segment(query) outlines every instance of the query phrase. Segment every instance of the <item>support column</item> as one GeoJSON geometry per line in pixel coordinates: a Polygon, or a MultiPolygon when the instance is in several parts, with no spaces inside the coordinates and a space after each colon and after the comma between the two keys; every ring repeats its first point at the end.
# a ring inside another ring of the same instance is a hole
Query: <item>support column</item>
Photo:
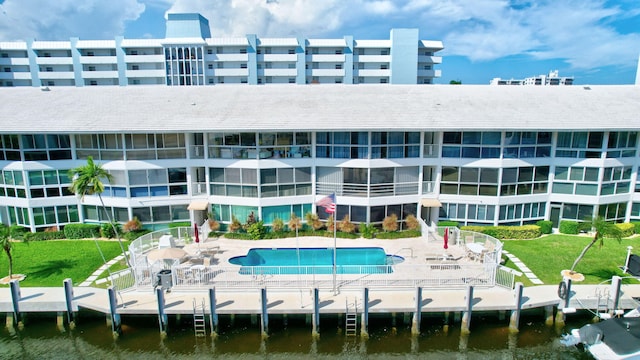
{"type": "Polygon", "coordinates": [[[209,291],[210,318],[211,328],[211,335],[213,338],[217,337],[218,331],[218,317],[216,309],[217,305],[216,293],[215,288],[210,288],[209,291]]]}
{"type": "Polygon", "coordinates": [[[613,304],[612,309],[608,309],[611,316],[614,316],[616,311],[618,309],[621,293],[621,277],[619,276],[613,276],[612,278],[612,282],[610,290],[610,294],[612,294],[613,298],[613,304]]]}
{"type": "Polygon", "coordinates": [[[319,310],[319,289],[315,287],[312,291],[313,310],[312,319],[312,337],[316,338],[319,337],[319,325],[320,321],[319,310]]]}
{"type": "Polygon", "coordinates": [[[545,325],[549,326],[553,325],[554,321],[553,309],[554,307],[550,305],[544,307],[545,325]]]}
{"type": "Polygon", "coordinates": [[[75,314],[73,304],[73,300],[74,298],[72,281],[69,277],[63,281],[65,297],[66,306],[67,312],[67,323],[72,331],[75,327],[75,314]]]}
{"type": "Polygon", "coordinates": [[[415,307],[412,322],[411,333],[414,337],[420,334],[420,327],[422,308],[422,288],[417,286],[415,296],[415,307]]]}
{"type": "Polygon", "coordinates": [[[156,288],[156,293],[158,309],[158,316],[160,332],[162,338],[165,338],[167,334],[168,318],[165,312],[165,300],[164,293],[162,288],[156,288]]]}
{"type": "Polygon", "coordinates": [[[462,315],[461,328],[461,333],[462,335],[470,333],[470,326],[472,313],[473,301],[473,286],[468,286],[467,288],[466,301],[467,299],[466,309],[462,315]]]}
{"type": "Polygon", "coordinates": [[[522,304],[523,290],[523,284],[519,281],[515,286],[515,298],[516,304],[515,310],[512,311],[510,319],[509,330],[512,332],[519,332],[519,321],[521,313],[522,304]]]}
{"type": "Polygon", "coordinates": [[[261,330],[262,338],[264,339],[268,337],[268,326],[267,297],[267,292],[266,288],[262,288],[261,291],[261,330]]]}
{"type": "Polygon", "coordinates": [[[115,288],[112,286],[107,289],[109,300],[110,315],[110,319],[112,330],[112,335],[114,339],[117,339],[121,333],[121,320],[120,316],[117,312],[117,301],[115,288]]]}
{"type": "Polygon", "coordinates": [[[18,329],[22,329],[24,325],[21,319],[20,308],[19,304],[21,297],[20,286],[18,280],[10,280],[10,291],[12,300],[13,308],[13,320],[11,325],[12,327],[17,325],[18,329]]]}
{"type": "MultiPolygon", "coordinates": [[[[555,322],[556,326],[560,327],[564,326],[565,322],[565,313],[571,312],[576,310],[570,308],[571,289],[572,279],[564,277],[562,282],[559,286],[565,288],[564,293],[564,297],[558,307],[557,314],[556,312],[555,322]]],[[[561,292],[559,287],[559,296],[561,292]]]]}
{"type": "Polygon", "coordinates": [[[367,338],[369,337],[368,330],[368,324],[369,302],[369,289],[364,287],[363,292],[363,311],[361,319],[361,337],[363,338],[367,338]]]}

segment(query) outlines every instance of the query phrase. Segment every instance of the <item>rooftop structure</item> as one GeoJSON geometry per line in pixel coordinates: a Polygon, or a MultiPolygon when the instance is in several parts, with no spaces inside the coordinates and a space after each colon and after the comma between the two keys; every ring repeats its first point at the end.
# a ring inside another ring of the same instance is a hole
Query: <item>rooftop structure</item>
{"type": "Polygon", "coordinates": [[[490,81],[490,85],[539,85],[543,86],[552,85],[573,85],[574,77],[560,77],[558,70],[550,71],[548,75],[540,75],[532,77],[528,77],[524,79],[511,79],[507,80],[499,78],[495,78],[490,81]]]}
{"type": "Polygon", "coordinates": [[[302,37],[280,38],[261,38],[253,34],[242,37],[211,37],[208,20],[199,14],[168,14],[165,39],[126,39],[118,36],[111,40],[82,40],[74,37],[66,41],[42,41],[0,42],[0,86],[8,87],[99,86],[159,85],[180,86],[234,84],[276,84],[280,83],[311,84],[339,83],[348,84],[431,84],[442,72],[434,67],[443,61],[436,53],[444,48],[441,41],[420,40],[418,29],[392,29],[388,40],[357,40],[351,36],[335,39],[310,39],[302,37]]]}

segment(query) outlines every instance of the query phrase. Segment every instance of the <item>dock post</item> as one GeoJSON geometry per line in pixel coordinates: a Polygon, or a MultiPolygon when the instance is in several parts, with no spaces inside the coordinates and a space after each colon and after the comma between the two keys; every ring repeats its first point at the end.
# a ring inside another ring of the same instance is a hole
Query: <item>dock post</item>
{"type": "Polygon", "coordinates": [[[218,316],[216,311],[217,303],[215,287],[209,288],[209,298],[210,312],[211,334],[212,337],[217,337],[218,331],[218,316]]]}
{"type": "Polygon", "coordinates": [[[521,282],[517,282],[515,286],[515,290],[516,306],[512,312],[510,317],[510,321],[509,328],[510,332],[519,332],[519,322],[521,313],[522,305],[523,289],[523,285],[521,282]]]}
{"type": "Polygon", "coordinates": [[[369,308],[369,289],[365,287],[363,290],[363,310],[361,320],[361,337],[363,338],[367,338],[369,337],[368,330],[368,326],[369,318],[368,320],[369,308]]]}
{"type": "Polygon", "coordinates": [[[120,316],[117,312],[117,301],[116,294],[115,290],[113,286],[108,288],[109,305],[110,311],[110,319],[112,330],[112,335],[114,339],[118,338],[121,332],[121,320],[120,316]]]}
{"type": "Polygon", "coordinates": [[[268,337],[268,315],[267,308],[268,310],[267,301],[267,292],[266,288],[261,288],[261,330],[262,338],[264,339],[268,337]]]}
{"type": "Polygon", "coordinates": [[[560,286],[566,288],[565,293],[563,301],[559,304],[555,319],[556,326],[560,327],[564,326],[565,322],[565,312],[569,311],[569,308],[571,296],[571,287],[572,281],[569,277],[565,277],[560,285],[560,286]]]}
{"type": "Polygon", "coordinates": [[[549,326],[553,325],[554,321],[553,308],[555,308],[551,305],[548,305],[544,307],[545,325],[549,326]]]}
{"type": "Polygon", "coordinates": [[[162,288],[156,288],[156,293],[158,309],[158,314],[160,333],[162,338],[165,338],[167,334],[168,318],[165,312],[165,300],[164,293],[162,288]]]}
{"type": "Polygon", "coordinates": [[[63,281],[67,313],[67,323],[72,331],[75,327],[75,315],[73,307],[73,297],[74,299],[72,281],[69,277],[63,281]]]}
{"type": "Polygon", "coordinates": [[[319,289],[317,288],[313,288],[312,293],[313,308],[312,321],[312,336],[316,339],[319,335],[319,324],[320,320],[319,311],[319,289]]]}
{"type": "Polygon", "coordinates": [[[18,280],[10,280],[10,289],[13,307],[13,317],[12,326],[18,325],[18,329],[22,329],[24,325],[21,319],[20,309],[19,302],[21,298],[20,286],[18,280]]]}
{"type": "Polygon", "coordinates": [[[411,333],[414,337],[420,334],[420,327],[422,308],[422,287],[417,287],[415,294],[415,307],[413,316],[412,320],[411,333]]]}
{"type": "Polygon", "coordinates": [[[444,311],[444,318],[443,331],[445,334],[448,333],[449,330],[450,314],[447,310],[445,313],[444,311]]]}
{"type": "Polygon", "coordinates": [[[467,288],[466,301],[467,299],[466,309],[462,315],[461,328],[461,334],[470,334],[470,326],[472,313],[473,301],[473,286],[469,285],[467,288]]]}
{"type": "Polygon", "coordinates": [[[612,309],[609,309],[609,312],[612,317],[618,309],[620,299],[621,291],[621,277],[619,276],[613,276],[612,278],[612,282],[610,292],[610,294],[613,294],[613,304],[612,309]]]}

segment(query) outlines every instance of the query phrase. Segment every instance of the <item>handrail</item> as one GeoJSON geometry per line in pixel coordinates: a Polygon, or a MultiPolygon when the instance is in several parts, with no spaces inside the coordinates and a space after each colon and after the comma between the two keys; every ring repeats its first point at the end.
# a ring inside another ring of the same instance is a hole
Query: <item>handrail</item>
{"type": "Polygon", "coordinates": [[[412,258],[416,257],[414,255],[413,248],[407,247],[403,248],[402,248],[395,252],[392,256],[397,256],[401,251],[406,250],[410,250],[411,258],[412,258]]]}

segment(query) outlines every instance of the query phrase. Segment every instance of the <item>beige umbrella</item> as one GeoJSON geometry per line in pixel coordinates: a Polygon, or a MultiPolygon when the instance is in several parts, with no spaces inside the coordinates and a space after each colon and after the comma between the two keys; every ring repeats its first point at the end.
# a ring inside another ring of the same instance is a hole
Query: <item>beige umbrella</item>
{"type": "Polygon", "coordinates": [[[162,248],[160,249],[155,249],[150,251],[147,255],[147,259],[152,262],[163,259],[180,259],[187,255],[187,252],[179,248],[162,248]]]}

